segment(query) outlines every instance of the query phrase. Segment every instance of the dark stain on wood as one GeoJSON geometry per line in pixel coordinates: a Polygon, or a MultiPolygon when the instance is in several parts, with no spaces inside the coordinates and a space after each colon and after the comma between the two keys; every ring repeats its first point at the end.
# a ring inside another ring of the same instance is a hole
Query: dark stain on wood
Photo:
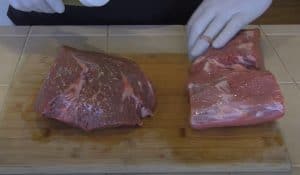
{"type": "Polygon", "coordinates": [[[81,149],[76,147],[74,148],[72,148],[70,156],[72,158],[80,158],[80,153],[81,149]]]}
{"type": "Polygon", "coordinates": [[[32,140],[37,141],[44,142],[48,142],[49,140],[50,135],[51,137],[51,129],[47,128],[43,128],[41,129],[40,129],[34,132],[32,132],[32,140]]]}
{"type": "Polygon", "coordinates": [[[186,137],[186,132],[185,128],[181,128],[180,127],[179,132],[180,137],[186,137]]]}

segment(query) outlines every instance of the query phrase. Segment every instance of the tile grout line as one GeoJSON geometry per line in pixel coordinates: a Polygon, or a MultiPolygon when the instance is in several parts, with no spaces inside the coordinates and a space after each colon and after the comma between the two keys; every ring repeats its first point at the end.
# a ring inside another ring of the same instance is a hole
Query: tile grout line
{"type": "Polygon", "coordinates": [[[17,37],[15,38],[20,37],[26,37],[27,35],[28,34],[20,35],[22,34],[18,35],[16,34],[2,35],[0,33],[0,37],[4,38],[5,37],[17,37]]]}
{"type": "Polygon", "coordinates": [[[279,81],[277,82],[281,85],[295,85],[295,83],[293,82],[289,82],[279,81]]]}
{"type": "Polygon", "coordinates": [[[27,32],[25,41],[24,42],[22,49],[17,62],[12,77],[11,77],[8,85],[7,86],[8,89],[7,90],[4,96],[4,100],[2,104],[0,106],[0,121],[1,123],[2,113],[3,111],[2,110],[4,106],[4,104],[7,98],[9,93],[9,89],[11,88],[13,81],[16,75],[17,70],[20,65],[23,54],[25,50],[25,48],[27,45],[29,39],[29,35],[31,31],[31,27],[30,27],[27,32]]]}
{"type": "MultiPolygon", "coordinates": [[[[280,29],[281,28],[280,26],[282,25],[280,25],[264,24],[259,26],[263,26],[261,28],[263,29],[267,37],[268,36],[300,36],[300,33],[299,32],[295,32],[295,28],[294,30],[287,31],[285,28],[285,30],[280,29]],[[272,33],[269,28],[269,33],[268,31],[267,33],[268,29],[264,29],[263,25],[264,26],[274,27],[278,29],[277,30],[274,30],[274,28],[272,33]],[[278,27],[280,30],[279,32],[278,27]]],[[[300,25],[297,24],[297,26],[300,26],[300,25]]]]}
{"type": "MultiPolygon", "coordinates": [[[[279,85],[286,85],[290,84],[295,85],[296,83],[296,87],[297,86],[296,82],[288,70],[285,64],[277,51],[274,47],[270,40],[266,34],[262,27],[261,26],[262,32],[264,35],[266,39],[266,40],[271,47],[271,48],[275,53],[279,59],[279,60],[282,65],[284,69],[287,73],[289,77],[293,82],[289,83],[280,83],[279,81],[279,85]]],[[[292,162],[290,153],[288,149],[288,147],[286,143],[286,138],[283,138],[285,147],[287,153],[288,159],[290,163],[291,168],[290,168],[292,171],[293,163],[294,162],[292,162]]],[[[280,130],[279,128],[280,135],[284,136],[283,135],[281,128],[280,130]]],[[[279,127],[279,124],[277,124],[277,127],[279,127]]]]}
{"type": "MultiPolygon", "coordinates": [[[[264,34],[268,42],[272,48],[273,51],[275,52],[279,59],[285,70],[286,71],[293,82],[293,84],[297,85],[297,81],[296,83],[296,81],[288,70],[287,66],[286,65],[277,51],[274,47],[272,43],[268,37],[265,33],[263,29],[262,31],[264,34]]],[[[299,90],[299,87],[297,86],[298,88],[299,90]]]]}
{"type": "Polygon", "coordinates": [[[280,85],[285,84],[295,84],[295,83],[291,77],[291,76],[287,70],[282,62],[280,57],[279,54],[276,53],[275,48],[272,47],[274,46],[272,46],[270,41],[268,40],[267,36],[263,31],[261,28],[261,39],[267,42],[268,48],[269,46],[271,50],[275,52],[275,56],[278,58],[274,58],[278,60],[280,64],[283,64],[279,67],[283,67],[283,71],[286,73],[287,73],[288,78],[291,78],[287,81],[279,81],[278,79],[278,82],[280,85]]]}
{"type": "Polygon", "coordinates": [[[291,84],[295,85],[295,81],[293,81],[291,74],[290,76],[289,70],[288,72],[285,66],[282,62],[280,55],[276,52],[276,50],[272,45],[269,39],[262,26],[263,25],[258,25],[258,27],[259,27],[261,31],[263,36],[262,37],[266,39],[266,41],[269,45],[271,48],[275,53],[279,60],[279,61],[282,65],[284,70],[288,75],[288,76],[292,81],[278,81],[279,85],[287,85],[291,84]]]}

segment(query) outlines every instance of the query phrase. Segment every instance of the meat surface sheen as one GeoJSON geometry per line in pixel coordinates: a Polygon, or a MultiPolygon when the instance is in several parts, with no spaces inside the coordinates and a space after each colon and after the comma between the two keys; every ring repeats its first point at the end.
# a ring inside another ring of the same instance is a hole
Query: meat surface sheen
{"type": "Polygon", "coordinates": [[[188,84],[188,88],[190,100],[190,123],[192,128],[201,129],[215,127],[238,126],[250,125],[263,123],[275,120],[283,116],[285,110],[284,103],[284,99],[282,95],[278,84],[274,76],[268,71],[264,70],[263,60],[260,49],[259,40],[260,36],[259,30],[255,29],[253,30],[245,30],[240,33],[222,49],[210,49],[202,56],[195,60],[191,67],[188,84]]]}
{"type": "Polygon", "coordinates": [[[87,131],[99,128],[106,128],[124,126],[141,126],[142,122],[141,118],[152,115],[155,107],[155,94],[151,83],[141,70],[136,63],[128,59],[109,55],[102,53],[84,51],[64,46],[60,50],[58,55],[50,69],[49,73],[43,83],[36,101],[36,110],[45,117],[51,118],[82,129],[87,131]]]}

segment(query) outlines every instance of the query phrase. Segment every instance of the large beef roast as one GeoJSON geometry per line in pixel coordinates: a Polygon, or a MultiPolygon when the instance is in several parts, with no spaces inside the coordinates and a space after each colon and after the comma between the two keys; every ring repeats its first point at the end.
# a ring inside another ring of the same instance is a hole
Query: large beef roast
{"type": "Polygon", "coordinates": [[[210,49],[202,56],[197,59],[192,65],[190,71],[188,87],[190,98],[191,113],[190,120],[191,126],[196,129],[200,129],[214,127],[239,126],[257,124],[272,121],[283,116],[284,112],[283,98],[278,84],[274,76],[269,72],[264,70],[263,59],[261,55],[259,40],[260,39],[259,30],[248,30],[240,32],[237,36],[222,49],[210,49]]]}
{"type": "Polygon", "coordinates": [[[125,126],[138,126],[142,125],[141,118],[152,115],[155,105],[155,95],[151,83],[140,69],[136,63],[127,59],[108,55],[106,54],[83,51],[68,47],[62,47],[43,84],[39,93],[36,104],[36,110],[44,116],[50,118],[87,130],[92,130],[98,128],[103,128],[125,126]]]}

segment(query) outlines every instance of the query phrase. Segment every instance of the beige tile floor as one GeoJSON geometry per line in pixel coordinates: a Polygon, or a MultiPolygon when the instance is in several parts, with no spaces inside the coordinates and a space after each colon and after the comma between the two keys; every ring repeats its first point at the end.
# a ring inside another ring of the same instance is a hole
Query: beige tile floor
{"type": "MultiPolygon", "coordinates": [[[[125,52],[152,52],[186,53],[186,37],[183,26],[111,26],[107,27],[105,26],[83,27],[58,26],[54,27],[33,27],[29,29],[30,37],[26,38],[29,27],[5,28],[0,28],[0,106],[3,100],[21,53],[23,53],[22,59],[28,55],[41,56],[54,56],[59,46],[65,44],[72,46],[89,50],[101,50],[120,53],[125,52]],[[23,50],[24,42],[26,46],[23,50]]],[[[293,175],[300,174],[300,141],[297,136],[298,127],[300,124],[300,117],[297,115],[300,111],[298,100],[300,96],[300,73],[298,67],[300,61],[299,57],[300,45],[300,25],[291,27],[281,26],[261,26],[266,36],[262,36],[262,46],[266,62],[267,68],[273,72],[281,83],[281,87],[286,98],[287,104],[287,113],[284,119],[280,120],[279,123],[286,141],[294,168],[293,175]],[[295,81],[298,81],[299,85],[297,86],[295,81]]]]}
{"type": "Polygon", "coordinates": [[[279,36],[290,35],[300,35],[299,25],[261,25],[261,27],[266,34],[266,35],[270,36],[270,35],[274,36],[279,35],[279,36]]]}
{"type": "Polygon", "coordinates": [[[258,172],[260,173],[232,173],[229,175],[294,175],[290,173],[292,172],[288,173],[264,173],[258,172]]]}
{"type": "Polygon", "coordinates": [[[26,36],[29,30],[29,27],[25,26],[1,26],[0,29],[0,36],[26,36]]]}
{"type": "Polygon", "coordinates": [[[275,50],[270,43],[270,42],[266,36],[262,34],[261,45],[264,57],[265,65],[266,65],[266,69],[270,70],[275,75],[279,82],[284,83],[288,83],[293,82],[289,74],[283,65],[280,58],[279,57],[275,50]]]}
{"type": "Polygon", "coordinates": [[[276,36],[272,35],[268,36],[269,40],[270,41],[277,52],[277,53],[281,59],[295,81],[300,82],[300,71],[299,67],[300,63],[300,57],[299,59],[300,51],[299,46],[300,38],[300,34],[298,35],[276,36]]]}
{"type": "Polygon", "coordinates": [[[300,175],[300,167],[294,167],[292,173],[292,175],[300,175]]]}

